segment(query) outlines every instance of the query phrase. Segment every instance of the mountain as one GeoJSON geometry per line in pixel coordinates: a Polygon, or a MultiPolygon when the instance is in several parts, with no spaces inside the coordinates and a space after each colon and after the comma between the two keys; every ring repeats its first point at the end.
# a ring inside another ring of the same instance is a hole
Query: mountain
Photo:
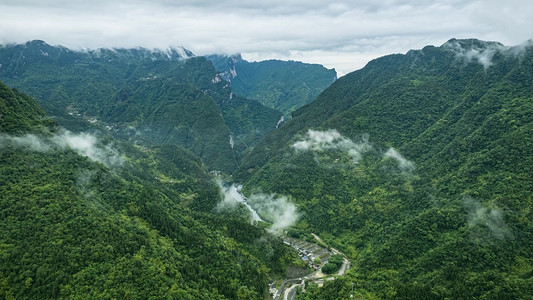
{"type": "Polygon", "coordinates": [[[321,290],[312,285],[302,297],[312,299],[345,299],[349,297],[353,283],[357,282],[356,295],[369,298],[432,299],[512,298],[524,299],[533,294],[532,226],[533,154],[533,44],[529,42],[511,48],[495,42],[452,39],[439,47],[429,46],[402,54],[389,55],[369,62],[364,68],[340,78],[312,102],[294,112],[292,120],[266,136],[245,158],[233,177],[242,183],[247,194],[255,190],[286,195],[296,201],[304,216],[294,231],[317,233],[352,259],[352,269],[345,278],[328,283],[321,290]]]}
{"type": "Polygon", "coordinates": [[[2,84],[0,87],[0,128],[2,132],[14,133],[19,132],[27,132],[40,127],[46,127],[54,123],[49,120],[46,120],[46,115],[43,109],[29,97],[2,84]]]}
{"type": "Polygon", "coordinates": [[[201,159],[189,151],[174,145],[140,146],[114,139],[104,132],[75,133],[62,128],[48,117],[33,99],[0,83],[0,252],[0,297],[8,299],[89,298],[125,298],[136,299],[159,298],[194,299],[264,299],[268,282],[271,277],[281,276],[286,266],[296,259],[296,255],[288,251],[281,240],[250,224],[249,219],[238,215],[220,215],[214,209],[220,198],[219,190],[201,159]]]}
{"type": "MultiPolygon", "coordinates": [[[[265,299],[267,285],[272,278],[281,278],[286,266],[299,260],[281,240],[254,226],[240,210],[222,215],[217,209],[222,193],[208,170],[234,171],[230,180],[242,183],[244,192],[276,199],[300,216],[299,222],[287,231],[287,235],[310,237],[313,232],[351,259],[351,270],[320,288],[309,280],[300,299],[348,299],[353,293],[356,298],[385,299],[529,299],[533,293],[533,228],[532,223],[533,151],[533,42],[510,48],[496,42],[452,39],[440,46],[386,56],[369,62],[364,68],[336,80],[313,101],[292,112],[292,119],[273,131],[282,113],[240,96],[207,59],[193,56],[185,51],[119,50],[74,51],[37,41],[0,48],[0,75],[19,89],[36,95],[44,110],[29,96],[0,84],[0,296],[7,298],[100,298],[265,299]]],[[[277,210],[267,205],[264,209],[273,217],[277,210]]]]}
{"type": "Polygon", "coordinates": [[[154,144],[170,143],[183,146],[201,157],[210,168],[228,173],[234,170],[241,153],[269,131],[275,129],[281,116],[280,112],[262,105],[255,101],[234,96],[230,84],[217,75],[212,63],[202,57],[196,57],[189,51],[182,48],[171,48],[166,50],[132,49],[103,49],[76,51],[60,46],[51,46],[42,41],[34,41],[21,45],[0,46],[0,80],[34,97],[62,126],[79,131],[96,126],[107,129],[118,137],[154,144]]]}
{"type": "Polygon", "coordinates": [[[212,61],[217,71],[221,73],[222,77],[231,83],[234,92],[246,98],[257,100],[264,105],[281,111],[286,117],[290,117],[291,112],[312,101],[325,89],[336,80],[337,76],[335,69],[329,69],[317,64],[310,64],[293,61],[269,60],[257,62],[250,62],[245,60],[239,55],[228,56],[222,55],[210,55],[205,57],[212,61]]]}

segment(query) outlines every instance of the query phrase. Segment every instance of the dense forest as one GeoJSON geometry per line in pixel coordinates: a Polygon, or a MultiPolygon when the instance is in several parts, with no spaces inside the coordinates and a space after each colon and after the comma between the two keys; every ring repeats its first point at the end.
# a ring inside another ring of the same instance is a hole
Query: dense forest
{"type": "Polygon", "coordinates": [[[298,227],[315,232],[354,259],[352,269],[346,278],[325,284],[324,288],[304,295],[311,299],[346,299],[351,293],[351,283],[358,283],[357,294],[365,297],[419,299],[436,298],[529,298],[533,293],[533,229],[532,225],[533,157],[533,47],[528,43],[515,47],[475,40],[451,40],[439,47],[430,46],[401,55],[390,55],[371,61],[365,68],[342,77],[310,104],[293,113],[293,120],[265,137],[246,158],[235,175],[249,193],[257,189],[291,196],[305,213],[298,227]]]}
{"type": "MultiPolygon", "coordinates": [[[[0,84],[0,299],[83,298],[268,299],[267,283],[285,277],[287,266],[302,265],[297,253],[264,228],[266,223],[251,225],[246,209],[218,210],[224,195],[215,177],[242,184],[250,204],[260,203],[256,195],[290,204],[297,218],[287,234],[313,241],[316,233],[325,248],[340,250],[321,268],[324,273],[335,274],[347,258],[352,263],[349,272],[319,286],[310,279],[296,294],[296,299],[376,299],[531,299],[533,290],[533,42],[513,47],[474,39],[462,40],[452,39],[442,45],[381,57],[350,73],[313,91],[275,83],[290,71],[307,70],[309,77],[295,76],[306,82],[333,80],[329,71],[299,68],[297,62],[250,63],[226,56],[198,57],[181,48],[165,52],[140,49],[75,51],[38,42],[0,47],[0,79],[8,85],[0,84]],[[278,104],[280,93],[296,96],[278,104]],[[279,124],[282,114],[292,119],[279,124]],[[318,96],[311,103],[308,97],[315,92],[318,96]]],[[[266,205],[257,209],[269,221],[279,212],[266,205]]]]}
{"type": "Polygon", "coordinates": [[[211,62],[202,57],[197,57],[187,50],[179,48],[164,51],[144,49],[105,49],[78,51],[59,46],[51,46],[42,41],[32,41],[25,44],[0,46],[0,78],[5,84],[19,89],[37,100],[40,105],[64,127],[76,131],[86,130],[92,124],[105,128],[118,138],[146,144],[174,144],[184,147],[200,157],[211,170],[219,170],[228,173],[234,171],[243,152],[269,131],[275,129],[282,115],[279,111],[233,93],[231,85],[218,74],[211,62]]]}
{"type": "Polygon", "coordinates": [[[210,60],[222,77],[231,83],[234,92],[247,98],[256,100],[268,107],[274,108],[282,112],[289,119],[292,112],[313,100],[337,78],[336,71],[317,64],[310,64],[294,61],[268,60],[257,62],[250,62],[244,59],[239,55],[228,56],[220,55],[210,55],[205,57],[210,60]]]}
{"type": "Polygon", "coordinates": [[[7,299],[85,298],[105,299],[118,298],[142,299],[155,298],[200,299],[263,299],[269,278],[283,275],[286,265],[294,260],[294,256],[279,239],[250,224],[246,217],[218,214],[214,209],[219,197],[218,189],[201,160],[190,152],[174,145],[138,146],[116,140],[103,133],[74,133],[57,126],[31,98],[0,84],[0,132],[0,297],[7,299]]]}

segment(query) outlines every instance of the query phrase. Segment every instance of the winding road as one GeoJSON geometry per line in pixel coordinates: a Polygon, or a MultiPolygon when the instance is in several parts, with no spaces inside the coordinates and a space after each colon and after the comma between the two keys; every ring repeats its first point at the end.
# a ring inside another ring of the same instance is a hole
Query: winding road
{"type": "MultiPolygon", "coordinates": [[[[320,269],[304,277],[288,279],[283,281],[279,289],[274,296],[274,300],[279,300],[282,294],[284,300],[295,298],[296,288],[304,285],[306,280],[319,281],[334,280],[336,277],[325,275],[320,269]],[[298,284],[294,284],[285,290],[286,284],[293,282],[299,282],[298,284]]],[[[228,188],[224,187],[221,180],[219,183],[221,189],[226,189],[228,195],[233,200],[244,204],[251,213],[251,224],[257,221],[263,221],[257,213],[248,203],[245,196],[241,192],[242,186],[233,184],[228,188]]],[[[319,257],[329,251],[314,243],[304,242],[298,239],[300,245],[307,245],[302,249],[305,249],[305,255],[313,254],[319,257]],[[314,252],[318,249],[322,249],[320,252],[314,252]]],[[[331,247],[331,253],[342,255],[343,259],[343,264],[335,275],[342,276],[350,269],[350,262],[343,253],[331,247]]],[[[300,247],[291,242],[288,237],[281,235],[284,241],[295,248],[296,250],[300,251],[300,247]]],[[[318,235],[311,233],[311,234],[321,245],[327,245],[318,235]]]]}
{"type": "MultiPolygon", "coordinates": [[[[298,278],[288,279],[282,282],[280,288],[274,297],[274,300],[279,300],[282,295],[284,300],[290,300],[294,299],[296,292],[296,288],[304,285],[306,280],[317,282],[322,285],[324,281],[334,280],[336,277],[322,273],[321,270],[318,270],[302,278],[298,278]],[[285,289],[285,285],[292,282],[296,283],[285,289]]],[[[345,255],[341,252],[334,248],[330,248],[333,254],[338,254],[343,256],[343,263],[338,271],[335,275],[337,276],[341,276],[345,275],[350,268],[350,262],[345,255]]],[[[321,243],[326,244],[320,237],[313,233],[311,233],[315,239],[321,243]]],[[[292,245],[294,244],[288,243],[292,245]]]]}

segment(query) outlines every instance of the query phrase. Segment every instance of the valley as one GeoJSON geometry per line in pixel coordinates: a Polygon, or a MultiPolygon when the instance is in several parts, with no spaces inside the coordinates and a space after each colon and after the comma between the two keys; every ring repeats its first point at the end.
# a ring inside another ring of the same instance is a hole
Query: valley
{"type": "Polygon", "coordinates": [[[186,49],[114,49],[74,50],[37,41],[0,47],[0,266],[0,298],[13,299],[87,298],[98,299],[406,299],[528,299],[533,293],[533,168],[533,43],[510,47],[475,39],[450,39],[444,44],[376,58],[361,69],[337,78],[335,71],[319,65],[279,61],[247,62],[237,55],[196,56],[186,49]]]}
{"type": "Polygon", "coordinates": [[[281,237],[284,243],[292,247],[297,251],[299,256],[303,260],[308,263],[313,270],[313,272],[301,277],[283,280],[279,289],[269,289],[274,292],[274,299],[294,299],[297,287],[298,288],[302,289],[306,284],[312,282],[322,287],[325,281],[330,281],[335,280],[336,276],[344,276],[350,267],[350,262],[344,254],[333,248],[331,248],[324,244],[320,238],[314,234],[312,234],[316,241],[327,247],[325,249],[317,244],[289,237],[282,235],[281,237]],[[338,255],[342,256],[342,264],[335,274],[326,274],[322,272],[322,268],[327,264],[331,255],[338,255]]]}
{"type": "MultiPolygon", "coordinates": [[[[283,279],[281,283],[277,284],[274,282],[269,285],[269,292],[275,300],[281,298],[285,299],[294,297],[295,288],[302,286],[307,282],[313,282],[322,287],[324,281],[329,281],[334,280],[336,276],[344,276],[350,267],[350,262],[346,256],[336,249],[328,246],[320,237],[313,233],[310,235],[315,239],[310,241],[287,236],[282,228],[282,232],[270,230],[271,234],[281,239],[285,245],[291,247],[302,261],[308,270],[307,274],[292,278],[283,279]],[[342,259],[342,264],[333,268],[334,274],[330,271],[326,274],[322,272],[322,268],[327,264],[332,255],[340,256],[342,259]],[[302,283],[295,284],[297,281],[302,283]]],[[[266,223],[259,215],[255,209],[248,203],[245,196],[241,193],[242,185],[232,184],[229,188],[228,196],[246,207],[250,215],[250,221],[252,225],[261,226],[266,223]]],[[[220,182],[223,187],[226,183],[220,182]]],[[[286,276],[289,276],[289,271],[286,276]]]]}

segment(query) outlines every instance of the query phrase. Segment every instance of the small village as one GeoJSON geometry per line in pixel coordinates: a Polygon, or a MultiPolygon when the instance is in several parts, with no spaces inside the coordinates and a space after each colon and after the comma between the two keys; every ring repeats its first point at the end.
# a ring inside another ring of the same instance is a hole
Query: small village
{"type": "MultiPolygon", "coordinates": [[[[284,280],[280,285],[273,281],[269,285],[269,292],[272,296],[274,300],[283,299],[292,299],[294,296],[296,291],[296,287],[303,287],[306,281],[312,281],[316,283],[321,287],[325,281],[335,280],[335,275],[344,275],[346,271],[350,268],[350,262],[345,258],[344,255],[335,249],[327,247],[323,247],[318,244],[299,239],[294,238],[283,235],[280,236],[285,244],[295,249],[298,253],[298,255],[302,261],[306,262],[313,271],[305,276],[294,278],[284,280]],[[328,275],[321,272],[323,266],[327,264],[332,254],[338,254],[344,256],[344,263],[337,273],[328,275]]],[[[323,244],[323,241],[317,236],[313,234],[318,243],[323,244]]]]}
{"type": "Polygon", "coordinates": [[[298,251],[298,256],[312,268],[316,271],[320,269],[324,265],[327,263],[331,254],[328,250],[316,244],[301,240],[289,237],[283,236],[283,240],[285,244],[294,248],[298,251]]]}

